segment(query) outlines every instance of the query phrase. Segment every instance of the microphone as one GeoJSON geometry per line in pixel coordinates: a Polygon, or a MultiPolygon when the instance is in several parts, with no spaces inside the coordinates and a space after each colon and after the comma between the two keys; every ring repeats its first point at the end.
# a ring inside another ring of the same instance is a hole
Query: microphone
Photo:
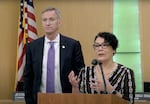
{"type": "Polygon", "coordinates": [[[99,62],[95,59],[92,60],[92,65],[96,66],[98,63],[99,62]]]}
{"type": "Polygon", "coordinates": [[[105,79],[102,65],[101,61],[94,59],[92,61],[92,65],[96,66],[98,64],[100,68],[103,80],[104,86],[104,94],[107,94],[107,90],[106,83],[105,79]]]}

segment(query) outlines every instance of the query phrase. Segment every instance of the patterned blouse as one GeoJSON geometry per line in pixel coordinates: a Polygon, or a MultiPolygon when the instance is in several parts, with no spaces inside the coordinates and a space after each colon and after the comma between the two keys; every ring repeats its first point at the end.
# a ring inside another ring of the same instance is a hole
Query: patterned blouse
{"type": "MultiPolygon", "coordinates": [[[[122,94],[122,98],[129,101],[131,103],[129,104],[133,104],[134,103],[135,91],[135,86],[134,73],[131,69],[124,66],[125,65],[118,64],[117,66],[117,70],[116,68],[109,77],[109,81],[112,86],[113,86],[114,90],[121,93],[122,94]]],[[[81,93],[90,93],[94,94],[95,93],[99,93],[90,88],[90,84],[88,83],[92,80],[91,79],[95,78],[94,66],[87,66],[83,68],[79,74],[80,80],[79,89],[81,93]]]]}

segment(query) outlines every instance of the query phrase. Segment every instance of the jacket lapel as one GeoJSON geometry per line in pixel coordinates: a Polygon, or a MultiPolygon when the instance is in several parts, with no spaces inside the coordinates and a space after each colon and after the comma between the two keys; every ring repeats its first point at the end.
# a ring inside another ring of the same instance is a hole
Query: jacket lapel
{"type": "Polygon", "coordinates": [[[66,48],[67,44],[63,36],[61,34],[60,36],[60,69],[61,73],[64,65],[65,54],[68,54],[66,52],[66,48]]]}
{"type": "Polygon", "coordinates": [[[44,38],[43,36],[40,40],[38,45],[37,46],[39,51],[39,55],[38,58],[39,56],[40,66],[40,72],[42,72],[42,67],[43,59],[43,55],[44,43],[44,38]]]}

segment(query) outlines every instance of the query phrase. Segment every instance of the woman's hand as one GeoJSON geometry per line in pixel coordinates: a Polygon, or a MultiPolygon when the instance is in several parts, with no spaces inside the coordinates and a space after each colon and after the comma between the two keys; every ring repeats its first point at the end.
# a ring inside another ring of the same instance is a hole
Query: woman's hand
{"type": "Polygon", "coordinates": [[[79,83],[80,79],[77,79],[77,75],[76,77],[73,71],[71,71],[68,76],[69,80],[70,84],[71,82],[72,88],[72,93],[79,93],[80,92],[78,86],[79,88],[79,83]]]}
{"type": "Polygon", "coordinates": [[[92,79],[90,83],[90,85],[91,89],[92,89],[98,92],[103,91],[104,87],[102,81],[96,79],[92,79]]]}
{"type": "MultiPolygon", "coordinates": [[[[101,92],[102,91],[103,93],[104,89],[104,83],[102,79],[92,79],[90,83],[91,90],[92,89],[93,89],[98,92],[101,92]]],[[[107,90],[106,88],[107,92],[107,93],[111,93],[113,91],[113,87],[107,79],[105,80],[106,82],[106,86],[107,90]]]]}
{"type": "Polygon", "coordinates": [[[80,79],[77,79],[77,75],[76,77],[74,71],[71,71],[68,76],[69,80],[70,84],[71,82],[72,87],[77,87],[78,89],[80,79]]]}

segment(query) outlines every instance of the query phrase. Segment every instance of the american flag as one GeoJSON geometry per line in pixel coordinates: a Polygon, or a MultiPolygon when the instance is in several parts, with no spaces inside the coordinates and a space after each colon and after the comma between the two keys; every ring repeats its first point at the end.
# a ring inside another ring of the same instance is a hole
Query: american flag
{"type": "Polygon", "coordinates": [[[34,9],[33,0],[20,0],[20,13],[19,22],[18,35],[17,50],[17,54],[16,71],[16,79],[15,88],[17,92],[21,87],[19,83],[23,83],[23,73],[25,66],[26,49],[26,43],[28,43],[36,39],[37,39],[37,38],[36,21],[34,13],[34,9]]]}

